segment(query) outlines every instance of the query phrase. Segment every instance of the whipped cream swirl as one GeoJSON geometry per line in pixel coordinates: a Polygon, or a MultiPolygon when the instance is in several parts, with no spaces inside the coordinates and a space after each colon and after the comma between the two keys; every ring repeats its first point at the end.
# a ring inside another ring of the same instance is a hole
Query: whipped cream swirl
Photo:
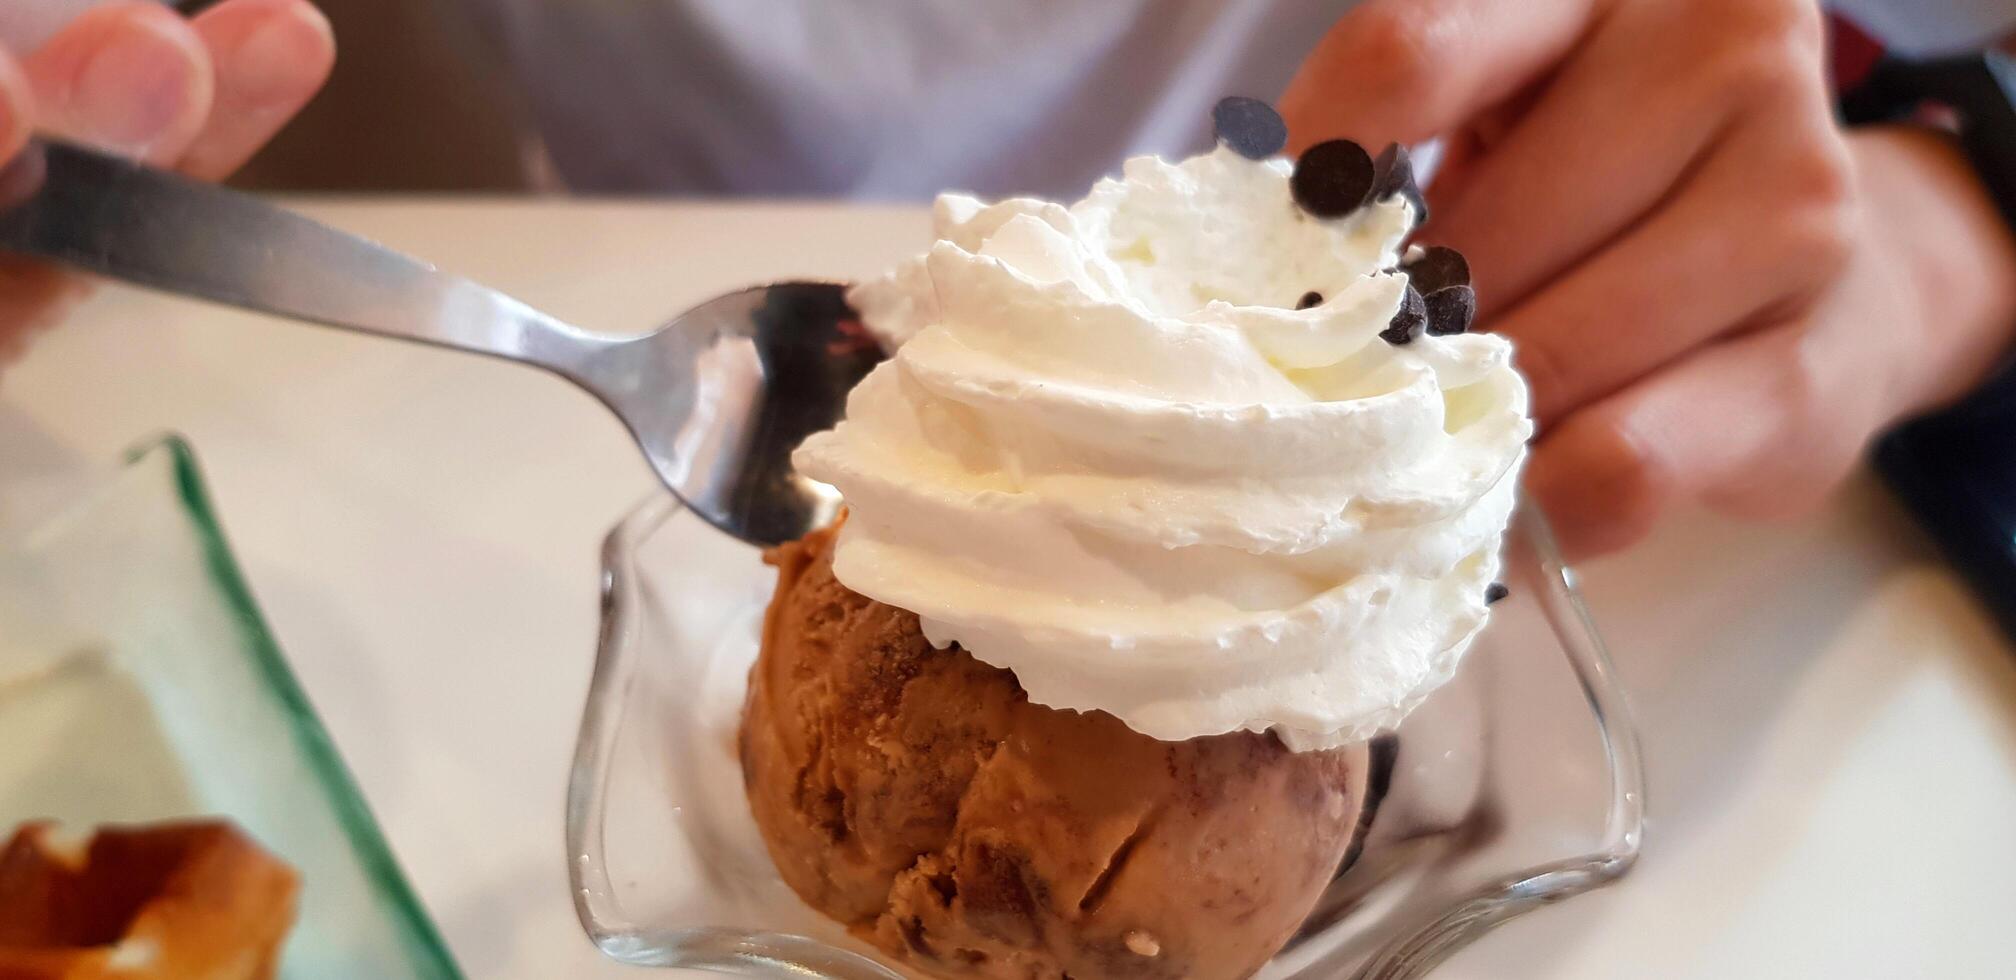
{"type": "Polygon", "coordinates": [[[1286,160],[1251,161],[1223,149],[1176,164],[1139,157],[1072,207],[1021,198],[991,204],[947,194],[934,207],[938,242],[927,254],[850,293],[869,327],[898,349],[851,393],[845,422],[806,441],[794,458],[802,472],[838,487],[851,511],[835,552],[835,575],[856,592],[918,613],[927,638],[1013,672],[1033,701],[1061,709],[1105,710],[1150,737],[1175,740],[1239,730],[1273,730],[1298,751],[1349,743],[1391,727],[1450,675],[1482,624],[1528,436],[1527,391],[1504,339],[1489,335],[1425,336],[1399,347],[1379,338],[1401,301],[1407,277],[1393,270],[1412,215],[1403,198],[1376,202],[1339,221],[1314,220],[1291,203],[1286,160]],[[1321,304],[1293,309],[1312,290],[1321,304]]]}

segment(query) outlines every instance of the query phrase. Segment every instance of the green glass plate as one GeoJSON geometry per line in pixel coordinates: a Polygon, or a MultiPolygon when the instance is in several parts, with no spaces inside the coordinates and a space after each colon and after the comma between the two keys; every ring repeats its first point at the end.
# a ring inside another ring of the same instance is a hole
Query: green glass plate
{"type": "Polygon", "coordinates": [[[0,533],[0,838],[25,819],[55,819],[70,827],[204,815],[226,815],[296,868],[302,876],[301,913],[282,962],[282,977],[459,980],[461,975],[402,874],[362,797],[266,626],[227,545],[189,445],[171,435],[137,447],[116,474],[67,489],[53,515],[0,533]]]}

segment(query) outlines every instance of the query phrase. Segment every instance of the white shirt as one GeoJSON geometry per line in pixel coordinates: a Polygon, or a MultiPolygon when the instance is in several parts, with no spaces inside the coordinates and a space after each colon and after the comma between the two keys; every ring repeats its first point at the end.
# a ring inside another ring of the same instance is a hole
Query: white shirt
{"type": "Polygon", "coordinates": [[[1976,48],[2008,36],[2016,23],[2016,0],[1828,0],[1825,5],[1851,17],[1894,50],[1911,55],[1925,55],[1976,48]]]}
{"type": "MultiPolygon", "coordinates": [[[[561,178],[575,190],[840,196],[871,199],[922,199],[949,188],[995,197],[1021,192],[1072,199],[1130,155],[1184,156],[1208,146],[1210,105],[1225,94],[1277,98],[1301,61],[1352,0],[807,0],[461,0],[505,54],[561,178]]],[[[1977,43],[2016,23],[2016,0],[1845,0],[1839,5],[1902,50],[1919,51],[1977,43]]]]}
{"type": "Polygon", "coordinates": [[[1275,97],[1348,0],[868,0],[463,0],[506,54],[560,175],[575,189],[841,196],[913,200],[953,187],[994,196],[1020,192],[1074,197],[1129,154],[1187,155],[1208,145],[1208,106],[1226,93],[1275,97]]]}

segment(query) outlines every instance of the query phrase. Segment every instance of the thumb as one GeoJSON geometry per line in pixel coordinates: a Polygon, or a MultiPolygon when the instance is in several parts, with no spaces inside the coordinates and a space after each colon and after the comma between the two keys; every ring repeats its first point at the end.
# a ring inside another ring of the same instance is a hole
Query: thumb
{"type": "Polygon", "coordinates": [[[1512,97],[1563,59],[1591,24],[1600,0],[1368,0],[1340,19],[1303,63],[1282,98],[1280,108],[1290,127],[1290,151],[1296,153],[1317,142],[1342,136],[1376,148],[1389,142],[1415,143],[1447,133],[1481,111],[1512,97]]]}

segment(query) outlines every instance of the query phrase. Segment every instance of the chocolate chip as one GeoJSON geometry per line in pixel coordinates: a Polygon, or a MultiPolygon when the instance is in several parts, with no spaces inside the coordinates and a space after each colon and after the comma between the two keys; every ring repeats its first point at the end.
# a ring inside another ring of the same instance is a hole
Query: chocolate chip
{"type": "Polygon", "coordinates": [[[1374,161],[1374,182],[1372,199],[1383,200],[1397,194],[1404,196],[1413,205],[1415,226],[1425,222],[1429,214],[1427,203],[1416,181],[1411,163],[1411,156],[1405,147],[1393,142],[1374,161]]]}
{"type": "Polygon", "coordinates": [[[1471,324],[1476,308],[1474,289],[1466,285],[1444,287],[1426,295],[1427,333],[1434,335],[1450,335],[1464,333],[1471,324]]]}
{"type": "Polygon", "coordinates": [[[1350,141],[1338,139],[1320,143],[1305,151],[1296,162],[1291,178],[1290,188],[1294,200],[1305,211],[1318,218],[1341,218],[1354,212],[1366,202],[1374,184],[1374,163],[1362,147],[1350,141]]]}
{"type": "Polygon", "coordinates": [[[1464,256],[1454,249],[1443,246],[1428,246],[1414,257],[1401,263],[1399,268],[1408,274],[1411,283],[1427,294],[1447,287],[1470,284],[1470,271],[1464,256]]]}
{"type": "Polygon", "coordinates": [[[1386,329],[1381,331],[1380,337],[1392,345],[1403,345],[1409,343],[1419,337],[1428,321],[1428,315],[1423,295],[1410,284],[1406,289],[1401,303],[1386,329]]]}
{"type": "Polygon", "coordinates": [[[1308,291],[1298,301],[1295,307],[1296,310],[1305,310],[1319,305],[1325,300],[1320,292],[1308,291]]]}
{"type": "Polygon", "coordinates": [[[1245,158],[1257,160],[1265,159],[1281,151],[1287,140],[1287,128],[1281,116],[1263,100],[1242,96],[1230,96],[1220,100],[1213,108],[1212,115],[1215,139],[1245,158]]]}
{"type": "Polygon", "coordinates": [[[1510,590],[1505,584],[1498,582],[1493,582],[1486,588],[1485,599],[1488,606],[1506,598],[1510,595],[1510,590]]]}

